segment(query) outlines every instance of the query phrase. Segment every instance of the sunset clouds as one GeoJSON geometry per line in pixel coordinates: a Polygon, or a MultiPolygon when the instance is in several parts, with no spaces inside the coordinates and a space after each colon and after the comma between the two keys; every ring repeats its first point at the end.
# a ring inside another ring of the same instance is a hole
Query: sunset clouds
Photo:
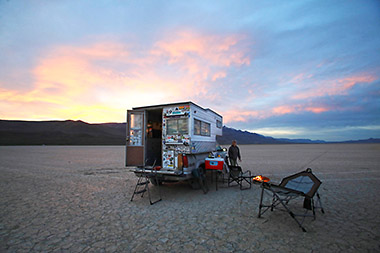
{"type": "MultiPolygon", "coordinates": [[[[171,38],[161,38],[149,47],[143,48],[138,51],[134,50],[135,45],[117,41],[103,41],[77,46],[57,45],[38,58],[35,67],[31,70],[34,82],[28,90],[18,91],[17,87],[3,90],[1,96],[3,103],[12,104],[23,104],[26,108],[31,103],[38,103],[44,105],[39,110],[42,118],[54,117],[80,119],[92,122],[113,121],[123,121],[124,115],[120,113],[120,108],[129,108],[133,106],[160,103],[167,100],[176,101],[198,99],[216,99],[215,93],[209,90],[213,82],[226,77],[229,66],[249,65],[249,60],[245,53],[246,48],[238,46],[243,39],[237,35],[232,34],[228,36],[204,35],[194,32],[173,31],[171,38]]],[[[7,115],[3,113],[4,117],[12,118],[12,111],[7,115]]]]}
{"type": "Polygon", "coordinates": [[[380,36],[378,32],[380,20],[380,7],[376,2],[344,3],[345,8],[339,11],[342,3],[332,1],[328,4],[301,1],[288,4],[281,2],[237,2],[233,4],[226,2],[210,3],[196,2],[188,3],[149,1],[138,4],[128,2],[112,3],[99,1],[97,5],[86,1],[43,2],[39,1],[32,5],[27,2],[3,1],[0,6],[4,14],[1,18],[0,63],[0,118],[37,120],[58,119],[78,119],[90,122],[124,122],[126,109],[139,106],[190,100],[205,107],[209,107],[223,115],[226,126],[261,132],[277,137],[312,138],[330,140],[380,137],[380,91],[379,87],[380,69],[380,36]]]}
{"type": "Polygon", "coordinates": [[[378,79],[378,77],[370,74],[359,74],[355,76],[350,76],[343,78],[339,79],[327,80],[318,81],[311,78],[307,79],[307,81],[311,85],[304,85],[304,86],[299,93],[293,96],[294,99],[304,99],[309,98],[326,96],[343,95],[348,95],[349,91],[353,86],[358,85],[362,85],[369,84],[373,82],[378,79]]]}

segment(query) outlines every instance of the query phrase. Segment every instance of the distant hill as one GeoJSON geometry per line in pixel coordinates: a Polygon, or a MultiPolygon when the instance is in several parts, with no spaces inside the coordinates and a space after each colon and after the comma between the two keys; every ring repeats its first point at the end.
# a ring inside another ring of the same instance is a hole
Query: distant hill
{"type": "MultiPolygon", "coordinates": [[[[74,121],[70,120],[62,121],[24,121],[0,120],[0,145],[125,145],[126,133],[126,123],[113,123],[91,124],[81,121],[74,121]]],[[[303,143],[329,143],[321,140],[297,139],[287,139],[283,138],[279,139],[268,137],[255,133],[235,129],[223,126],[223,136],[218,136],[217,140],[219,144],[230,144],[232,140],[236,140],[240,144],[280,144],[303,143]]],[[[347,141],[342,143],[380,143],[380,139],[374,139],[372,138],[367,140],[347,141]]]]}
{"type": "Polygon", "coordinates": [[[236,140],[239,144],[281,144],[288,143],[290,142],[274,139],[276,138],[262,136],[256,133],[252,133],[247,131],[243,131],[223,126],[223,135],[217,137],[217,140],[219,144],[231,144],[232,140],[236,140]]]}
{"type": "Polygon", "coordinates": [[[126,130],[125,123],[115,123],[91,124],[81,121],[74,121],[70,120],[62,121],[16,121],[0,120],[0,145],[124,145],[125,143],[126,130]]]}
{"type": "Polygon", "coordinates": [[[286,139],[284,138],[278,139],[271,137],[267,137],[256,133],[252,133],[247,131],[243,131],[228,127],[224,126],[223,129],[223,136],[217,137],[218,143],[223,144],[231,144],[232,140],[236,140],[240,144],[280,144],[303,143],[327,143],[319,140],[316,141],[308,139],[286,139]]]}
{"type": "Polygon", "coordinates": [[[315,143],[313,144],[329,143],[323,140],[318,140],[302,139],[290,139],[284,138],[280,138],[276,140],[284,141],[288,143],[303,143],[308,144],[308,143],[310,144],[315,143]]]}
{"type": "Polygon", "coordinates": [[[368,138],[370,139],[362,140],[354,140],[344,141],[340,143],[380,143],[380,138],[368,138]]]}

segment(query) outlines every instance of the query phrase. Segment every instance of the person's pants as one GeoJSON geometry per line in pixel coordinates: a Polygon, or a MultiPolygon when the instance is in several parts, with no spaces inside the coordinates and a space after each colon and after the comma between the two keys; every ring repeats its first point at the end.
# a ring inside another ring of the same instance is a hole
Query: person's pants
{"type": "Polygon", "coordinates": [[[228,159],[230,160],[230,165],[233,166],[238,166],[237,161],[237,159],[233,159],[232,158],[228,159]]]}

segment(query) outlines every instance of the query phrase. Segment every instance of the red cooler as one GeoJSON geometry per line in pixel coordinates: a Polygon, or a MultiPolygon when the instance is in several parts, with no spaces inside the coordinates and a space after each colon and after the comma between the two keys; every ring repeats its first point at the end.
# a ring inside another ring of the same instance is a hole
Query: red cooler
{"type": "Polygon", "coordinates": [[[212,170],[218,170],[223,171],[224,159],[219,157],[217,158],[206,158],[205,161],[205,169],[212,170]]]}

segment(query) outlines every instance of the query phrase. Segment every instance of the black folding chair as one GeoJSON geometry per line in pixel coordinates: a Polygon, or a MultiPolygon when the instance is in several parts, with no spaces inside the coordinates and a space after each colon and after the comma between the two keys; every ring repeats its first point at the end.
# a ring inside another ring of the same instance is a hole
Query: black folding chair
{"type": "Polygon", "coordinates": [[[290,216],[294,219],[302,230],[306,233],[306,229],[301,225],[306,217],[311,217],[316,218],[315,209],[320,208],[322,213],[324,213],[318,189],[322,182],[313,174],[311,169],[309,168],[306,170],[284,178],[279,185],[264,182],[260,185],[262,189],[258,215],[259,219],[269,208],[272,212],[276,207],[282,207],[284,211],[288,212],[290,216]],[[288,202],[299,197],[304,197],[303,208],[305,209],[303,213],[296,213],[292,211],[288,202]],[[266,192],[272,195],[272,204],[263,204],[264,192],[266,192]],[[318,198],[314,201],[315,194],[318,198]],[[308,214],[308,211],[312,211],[312,214],[308,214]]]}
{"type": "Polygon", "coordinates": [[[241,167],[239,166],[228,166],[229,170],[228,177],[228,186],[231,186],[231,184],[236,183],[235,185],[239,185],[241,191],[242,190],[251,189],[252,181],[251,171],[247,171],[243,172],[241,167]],[[250,186],[244,186],[244,184],[248,184],[250,186]]]}

